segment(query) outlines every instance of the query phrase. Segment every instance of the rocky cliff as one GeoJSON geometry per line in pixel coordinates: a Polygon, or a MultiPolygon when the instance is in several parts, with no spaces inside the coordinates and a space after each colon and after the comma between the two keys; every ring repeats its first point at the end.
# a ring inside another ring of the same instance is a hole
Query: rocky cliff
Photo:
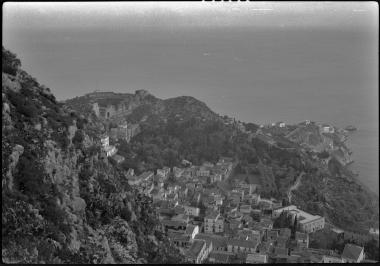
{"type": "Polygon", "coordinates": [[[41,85],[33,78],[20,68],[21,64],[15,55],[3,48],[2,97],[2,258],[5,263],[176,263],[183,261],[177,251],[157,229],[158,220],[148,198],[139,194],[127,184],[124,170],[111,164],[100,155],[100,144],[97,139],[104,126],[95,117],[81,115],[57,102],[49,89],[41,85]]]}

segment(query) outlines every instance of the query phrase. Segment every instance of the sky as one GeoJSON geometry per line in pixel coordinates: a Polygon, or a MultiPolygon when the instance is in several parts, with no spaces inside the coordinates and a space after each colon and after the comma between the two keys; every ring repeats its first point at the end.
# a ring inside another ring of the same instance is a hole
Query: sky
{"type": "MultiPolygon", "coordinates": [[[[190,95],[203,100],[216,111],[249,120],[249,110],[233,110],[237,102],[250,102],[253,88],[256,89],[255,96],[260,105],[276,96],[287,97],[295,90],[306,96],[313,95],[321,84],[321,89],[331,87],[366,87],[368,92],[365,101],[373,99],[376,84],[378,63],[374,58],[377,49],[378,7],[376,2],[109,2],[27,3],[8,2],[3,5],[3,45],[18,55],[22,62],[23,68],[45,85],[49,87],[59,100],[75,97],[96,90],[126,92],[132,92],[137,89],[146,89],[156,96],[162,98],[184,95],[190,95]],[[232,99],[227,105],[226,97],[232,99]],[[366,52],[358,51],[361,46],[366,52]]],[[[256,116],[259,121],[287,118],[256,116]]]]}

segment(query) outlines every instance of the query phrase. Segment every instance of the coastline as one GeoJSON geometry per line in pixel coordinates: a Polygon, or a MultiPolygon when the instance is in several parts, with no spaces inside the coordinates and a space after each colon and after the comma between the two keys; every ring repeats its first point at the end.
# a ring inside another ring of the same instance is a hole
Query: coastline
{"type": "MultiPolygon", "coordinates": [[[[365,130],[361,129],[354,131],[348,132],[348,145],[353,154],[352,159],[353,163],[347,164],[347,169],[351,171],[355,174],[353,177],[357,183],[367,190],[370,194],[378,198],[379,198],[379,190],[375,190],[378,188],[378,183],[374,182],[371,178],[378,178],[379,174],[377,170],[377,174],[372,172],[376,172],[374,168],[364,164],[363,162],[369,163],[372,156],[369,151],[370,148],[374,149],[374,146],[369,146],[368,141],[375,137],[370,130],[365,130]],[[365,176],[369,176],[366,179],[365,176]]],[[[378,160],[375,158],[373,161],[374,164],[378,164],[378,160]]]]}

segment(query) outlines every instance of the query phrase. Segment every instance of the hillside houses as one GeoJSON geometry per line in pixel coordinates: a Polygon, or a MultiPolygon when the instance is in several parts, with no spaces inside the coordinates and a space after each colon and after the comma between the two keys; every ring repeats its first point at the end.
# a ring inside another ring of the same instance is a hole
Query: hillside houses
{"type": "Polygon", "coordinates": [[[324,217],[307,213],[293,205],[282,207],[281,201],[273,198],[267,199],[260,197],[260,186],[256,184],[248,184],[243,181],[232,182],[230,190],[226,191],[221,191],[214,181],[209,180],[205,182],[205,176],[211,177],[215,172],[225,169],[224,175],[233,169],[233,162],[226,160],[219,160],[216,164],[206,163],[200,166],[192,165],[171,168],[165,167],[156,170],[156,174],[152,171],[147,171],[135,177],[132,172],[128,177],[128,182],[139,189],[143,193],[150,196],[157,211],[161,226],[158,230],[164,232],[184,256],[189,263],[247,263],[251,263],[330,262],[345,261],[342,257],[330,251],[310,249],[310,234],[324,228],[325,222],[324,217]],[[297,217],[297,222],[299,226],[294,234],[289,228],[273,228],[274,222],[282,212],[288,212],[293,218],[297,217]],[[168,176],[174,177],[175,181],[168,182],[168,176]]]}

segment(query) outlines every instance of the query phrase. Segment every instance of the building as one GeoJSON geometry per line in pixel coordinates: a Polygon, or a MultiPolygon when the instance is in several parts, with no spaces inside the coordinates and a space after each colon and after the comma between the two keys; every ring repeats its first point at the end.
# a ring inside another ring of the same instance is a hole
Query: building
{"type": "Polygon", "coordinates": [[[194,240],[188,251],[186,252],[185,256],[187,261],[191,263],[201,264],[208,256],[208,254],[212,251],[207,248],[206,242],[207,241],[195,239],[197,240],[194,240]]]}
{"type": "Polygon", "coordinates": [[[225,264],[227,264],[231,263],[231,259],[233,255],[233,253],[226,252],[220,251],[213,251],[209,254],[208,258],[208,261],[212,263],[225,264]]]}
{"type": "Polygon", "coordinates": [[[173,172],[175,177],[177,178],[182,177],[180,176],[184,173],[185,169],[176,167],[173,167],[173,172]]]}
{"type": "Polygon", "coordinates": [[[268,263],[268,255],[266,254],[247,254],[246,263],[249,264],[261,264],[268,263]]]}
{"type": "Polygon", "coordinates": [[[353,244],[346,244],[342,254],[342,258],[343,262],[354,263],[359,263],[364,260],[364,248],[353,244]]]}
{"type": "Polygon", "coordinates": [[[111,145],[110,146],[106,146],[104,149],[104,151],[107,157],[110,157],[116,154],[117,152],[117,150],[115,146],[111,145]]]}
{"type": "Polygon", "coordinates": [[[326,124],[325,124],[323,125],[322,126],[322,133],[333,133],[335,132],[334,127],[326,124]]]}
{"type": "Polygon", "coordinates": [[[141,184],[143,180],[141,179],[137,176],[127,176],[128,182],[129,185],[133,186],[137,186],[141,184]]]}
{"type": "Polygon", "coordinates": [[[250,214],[252,210],[251,206],[249,205],[241,205],[239,209],[239,211],[243,214],[250,214]]]}
{"type": "Polygon", "coordinates": [[[304,249],[309,247],[309,237],[307,233],[296,232],[295,237],[295,239],[297,243],[297,247],[301,249],[304,249]]]}
{"type": "Polygon", "coordinates": [[[157,175],[160,176],[165,179],[167,178],[170,172],[170,168],[166,167],[161,168],[163,169],[157,169],[157,175]]]}
{"type": "Polygon", "coordinates": [[[118,129],[116,128],[111,128],[110,131],[110,138],[114,140],[117,140],[118,138],[118,129]]]}
{"type": "Polygon", "coordinates": [[[109,136],[105,134],[103,134],[100,138],[101,144],[103,148],[104,149],[109,146],[109,136]]]}
{"type": "Polygon", "coordinates": [[[220,182],[221,182],[223,178],[222,179],[222,174],[216,173],[215,173],[211,175],[210,178],[211,183],[220,182]]]}
{"type": "Polygon", "coordinates": [[[127,142],[129,142],[131,138],[138,134],[140,132],[140,128],[138,124],[130,124],[127,129],[127,142]]]}
{"type": "Polygon", "coordinates": [[[125,159],[124,157],[117,154],[116,154],[112,156],[112,158],[117,164],[122,163],[125,159]]]}
{"type": "Polygon", "coordinates": [[[185,234],[190,236],[190,239],[194,239],[197,234],[199,234],[199,226],[197,225],[187,224],[186,231],[185,229],[185,234]]]}
{"type": "Polygon", "coordinates": [[[217,206],[221,206],[223,203],[223,196],[219,195],[214,195],[214,199],[216,207],[217,206]]]}
{"type": "Polygon", "coordinates": [[[244,197],[244,193],[243,191],[239,191],[233,190],[230,194],[229,198],[232,202],[233,204],[237,205],[241,202],[243,197],[244,197]]]}
{"type": "Polygon", "coordinates": [[[298,209],[296,206],[292,205],[285,207],[274,210],[273,213],[274,218],[278,218],[281,213],[281,212],[286,211],[290,213],[293,217],[297,216],[297,220],[301,230],[304,232],[309,233],[317,231],[323,229],[325,225],[325,218],[318,215],[312,215],[303,211],[298,209]]]}
{"type": "Polygon", "coordinates": [[[205,240],[209,246],[212,241],[212,250],[215,251],[226,251],[227,249],[227,238],[219,235],[203,233],[200,233],[195,236],[195,239],[198,239],[205,240]]]}
{"type": "Polygon", "coordinates": [[[219,233],[224,232],[224,218],[217,212],[210,212],[204,219],[204,229],[206,233],[219,233]]]}
{"type": "Polygon", "coordinates": [[[193,216],[198,217],[200,213],[200,208],[191,204],[189,205],[184,205],[184,209],[186,214],[190,216],[193,216]]]}
{"type": "Polygon", "coordinates": [[[210,174],[210,172],[209,167],[203,166],[201,166],[196,172],[196,176],[201,177],[205,176],[209,176],[210,174]]]}
{"type": "Polygon", "coordinates": [[[259,243],[254,241],[244,240],[235,239],[231,239],[227,241],[227,250],[228,252],[232,252],[236,254],[241,253],[255,253],[259,243]]]}
{"type": "Polygon", "coordinates": [[[171,232],[167,234],[171,242],[175,243],[173,244],[180,248],[187,248],[190,244],[190,237],[181,233],[175,232],[171,232]]]}
{"type": "Polygon", "coordinates": [[[126,123],[122,123],[124,124],[119,125],[117,129],[117,135],[118,139],[125,140],[129,141],[128,140],[128,124],[126,123]]]}
{"type": "Polygon", "coordinates": [[[143,173],[138,177],[141,179],[145,181],[147,181],[152,178],[153,178],[154,174],[152,171],[148,171],[143,173]]]}
{"type": "Polygon", "coordinates": [[[343,262],[342,258],[334,256],[327,255],[323,255],[322,262],[323,263],[343,263],[343,262]]]}
{"type": "Polygon", "coordinates": [[[260,231],[244,228],[243,230],[239,230],[237,233],[237,235],[239,239],[248,240],[259,242],[261,242],[262,235],[260,231]]]}
{"type": "Polygon", "coordinates": [[[182,221],[169,220],[165,219],[161,221],[162,228],[164,232],[174,231],[184,233],[186,229],[187,223],[182,221]]]}

